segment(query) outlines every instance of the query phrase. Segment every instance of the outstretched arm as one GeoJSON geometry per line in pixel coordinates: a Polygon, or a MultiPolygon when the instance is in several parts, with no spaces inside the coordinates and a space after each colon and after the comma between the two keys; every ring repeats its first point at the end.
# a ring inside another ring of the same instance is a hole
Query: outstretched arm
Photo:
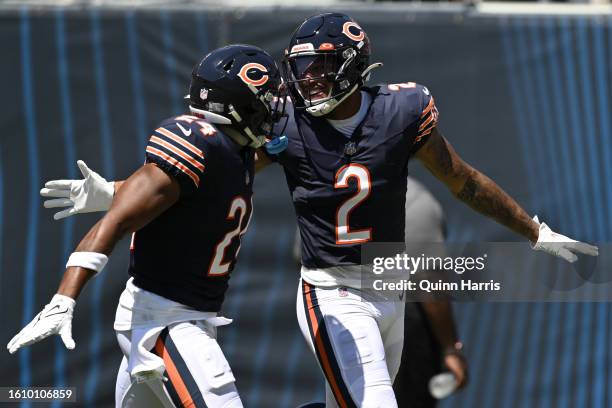
{"type": "Polygon", "coordinates": [[[577,258],[575,252],[593,256],[598,256],[598,248],[591,245],[573,240],[563,235],[554,232],[544,223],[539,223],[537,217],[531,219],[524,209],[491,179],[462,160],[447,140],[434,128],[429,139],[415,155],[428,169],[433,175],[447,185],[455,196],[475,210],[495,220],[528,239],[533,245],[533,249],[544,251],[573,263],[577,258]]]}
{"type": "MultiPolygon", "coordinates": [[[[43,204],[45,208],[59,208],[60,210],[53,215],[54,220],[58,220],[82,213],[108,211],[112,204],[113,200],[125,181],[121,180],[115,181],[108,181],[98,173],[88,167],[84,161],[80,160],[76,162],[84,178],[82,179],[51,180],[45,183],[45,187],[40,190],[41,196],[47,198],[43,204]]],[[[273,161],[260,149],[256,152],[255,161],[255,169],[256,173],[270,165],[273,161]]]]}
{"type": "Polygon", "coordinates": [[[77,247],[71,258],[64,274],[56,295],[48,305],[19,333],[7,345],[9,352],[14,353],[21,347],[34,343],[54,334],[59,334],[68,349],[75,348],[71,333],[72,317],[75,301],[88,280],[101,270],[116,243],[126,234],[140,229],[175,203],[179,199],[180,189],[178,182],[154,164],[146,164],[138,170],[124,183],[107,214],[86,234],[77,247]]]}
{"type": "Polygon", "coordinates": [[[432,133],[428,142],[416,153],[416,157],[422,162],[433,175],[444,183],[456,197],[478,212],[492,218],[533,242],[537,242],[539,226],[518,203],[489,178],[462,160],[450,144],[436,128],[432,133]]]}
{"type": "MultiPolygon", "coordinates": [[[[104,217],[91,228],[76,248],[75,252],[93,252],[109,255],[117,242],[125,235],[141,228],[175,203],[178,199],[180,192],[180,188],[177,181],[153,164],[147,164],[142,167],[123,183],[123,187],[118,191],[110,209],[104,217]]],[[[68,267],[58,290],[59,294],[65,295],[76,299],[87,279],[94,275],[85,268],[75,267],[68,267]]]]}

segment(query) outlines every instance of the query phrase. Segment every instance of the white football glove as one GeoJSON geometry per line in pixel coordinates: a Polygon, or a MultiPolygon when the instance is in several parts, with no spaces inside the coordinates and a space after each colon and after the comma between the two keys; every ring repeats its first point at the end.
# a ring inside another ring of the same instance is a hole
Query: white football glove
{"type": "Polygon", "coordinates": [[[67,208],[54,214],[53,219],[58,220],[75,214],[100,211],[106,211],[110,208],[114,194],[114,182],[109,182],[97,173],[87,167],[84,161],[78,160],[77,164],[84,178],[80,180],[53,180],[45,183],[45,188],[40,190],[41,196],[54,198],[44,201],[44,208],[50,208],[67,207],[67,208]]]}
{"type": "Polygon", "coordinates": [[[538,241],[532,245],[532,249],[543,251],[555,256],[557,256],[571,263],[572,263],[578,260],[577,253],[593,256],[598,256],[598,247],[574,240],[566,236],[554,232],[544,223],[540,223],[537,215],[532,219],[539,224],[539,232],[538,241]]]}
{"type": "Polygon", "coordinates": [[[20,348],[40,341],[47,337],[55,334],[59,334],[67,349],[74,349],[75,343],[72,337],[72,322],[75,300],[67,296],[56,294],[52,299],[36,317],[14,337],[10,341],[7,346],[9,353],[13,354],[20,348]]]}

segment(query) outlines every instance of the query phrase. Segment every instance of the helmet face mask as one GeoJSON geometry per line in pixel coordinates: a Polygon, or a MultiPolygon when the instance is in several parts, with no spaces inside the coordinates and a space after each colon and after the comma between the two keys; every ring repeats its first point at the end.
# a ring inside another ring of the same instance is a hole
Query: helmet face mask
{"type": "Polygon", "coordinates": [[[357,62],[354,57],[358,54],[351,45],[334,51],[323,51],[315,52],[304,55],[304,53],[289,54],[287,58],[290,74],[290,84],[294,86],[295,92],[299,93],[305,107],[314,107],[320,104],[325,103],[333,99],[337,100],[350,91],[359,80],[354,67],[357,62]]]}
{"type": "Polygon", "coordinates": [[[315,53],[315,54],[288,56],[288,61],[292,75],[292,82],[297,85],[295,89],[301,96],[307,106],[322,102],[330,98],[333,88],[333,82],[329,81],[334,77],[337,70],[336,58],[335,54],[327,53],[315,53]]]}
{"type": "Polygon", "coordinates": [[[279,88],[282,82],[280,72],[273,59],[264,51],[254,46],[242,45],[231,45],[213,51],[201,60],[193,70],[189,96],[189,106],[192,113],[205,119],[212,123],[230,126],[241,134],[248,145],[255,148],[262,146],[271,135],[274,124],[282,117],[281,109],[285,104],[279,104],[279,88]]]}
{"type": "Polygon", "coordinates": [[[339,104],[364,83],[367,78],[367,73],[372,69],[369,65],[370,50],[368,37],[358,24],[345,15],[336,13],[327,13],[311,17],[303,22],[294,33],[286,52],[283,66],[285,79],[294,98],[295,106],[302,109],[315,116],[321,116],[331,112],[339,104]]]}

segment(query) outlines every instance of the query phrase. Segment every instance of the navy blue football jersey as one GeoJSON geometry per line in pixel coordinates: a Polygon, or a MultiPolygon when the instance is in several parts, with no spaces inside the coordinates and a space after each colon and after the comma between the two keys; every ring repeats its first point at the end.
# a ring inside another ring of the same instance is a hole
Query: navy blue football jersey
{"type": "Polygon", "coordinates": [[[166,120],[157,127],[151,136],[146,148],[146,162],[155,164],[177,180],[181,189],[180,198],[174,205],[133,235],[130,248],[131,256],[129,272],[134,278],[134,283],[144,289],[199,310],[216,312],[220,309],[239,250],[241,237],[246,232],[252,213],[252,188],[254,173],[254,149],[240,147],[214,126],[196,117],[184,115],[166,120]]]}
{"type": "Polygon", "coordinates": [[[367,115],[350,138],[334,129],[325,118],[312,116],[301,110],[288,109],[290,116],[286,130],[289,141],[287,149],[274,158],[283,166],[297,216],[302,240],[302,264],[309,268],[317,268],[361,264],[361,244],[369,242],[404,242],[405,201],[408,160],[425,142],[437,123],[438,113],[432,96],[426,87],[413,83],[384,85],[362,89],[373,97],[367,115]]]}

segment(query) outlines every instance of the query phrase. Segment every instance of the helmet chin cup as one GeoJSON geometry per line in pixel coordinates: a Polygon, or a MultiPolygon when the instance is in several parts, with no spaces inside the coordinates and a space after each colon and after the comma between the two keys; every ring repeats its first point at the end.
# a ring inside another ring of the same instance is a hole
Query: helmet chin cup
{"type": "Polygon", "coordinates": [[[318,117],[326,115],[332,112],[334,109],[363,84],[368,81],[372,71],[383,66],[383,63],[378,62],[368,66],[361,75],[361,81],[353,86],[350,91],[343,95],[340,99],[332,98],[324,102],[306,108],[306,110],[311,116],[318,117]]]}
{"type": "Polygon", "coordinates": [[[325,102],[306,108],[306,111],[313,116],[318,117],[326,115],[330,113],[341,103],[349,96],[358,89],[360,84],[355,84],[352,88],[339,99],[333,98],[325,102]]]}
{"type": "Polygon", "coordinates": [[[306,111],[311,115],[317,117],[323,116],[331,112],[336,107],[339,102],[334,97],[322,103],[306,108],[306,111]]]}

